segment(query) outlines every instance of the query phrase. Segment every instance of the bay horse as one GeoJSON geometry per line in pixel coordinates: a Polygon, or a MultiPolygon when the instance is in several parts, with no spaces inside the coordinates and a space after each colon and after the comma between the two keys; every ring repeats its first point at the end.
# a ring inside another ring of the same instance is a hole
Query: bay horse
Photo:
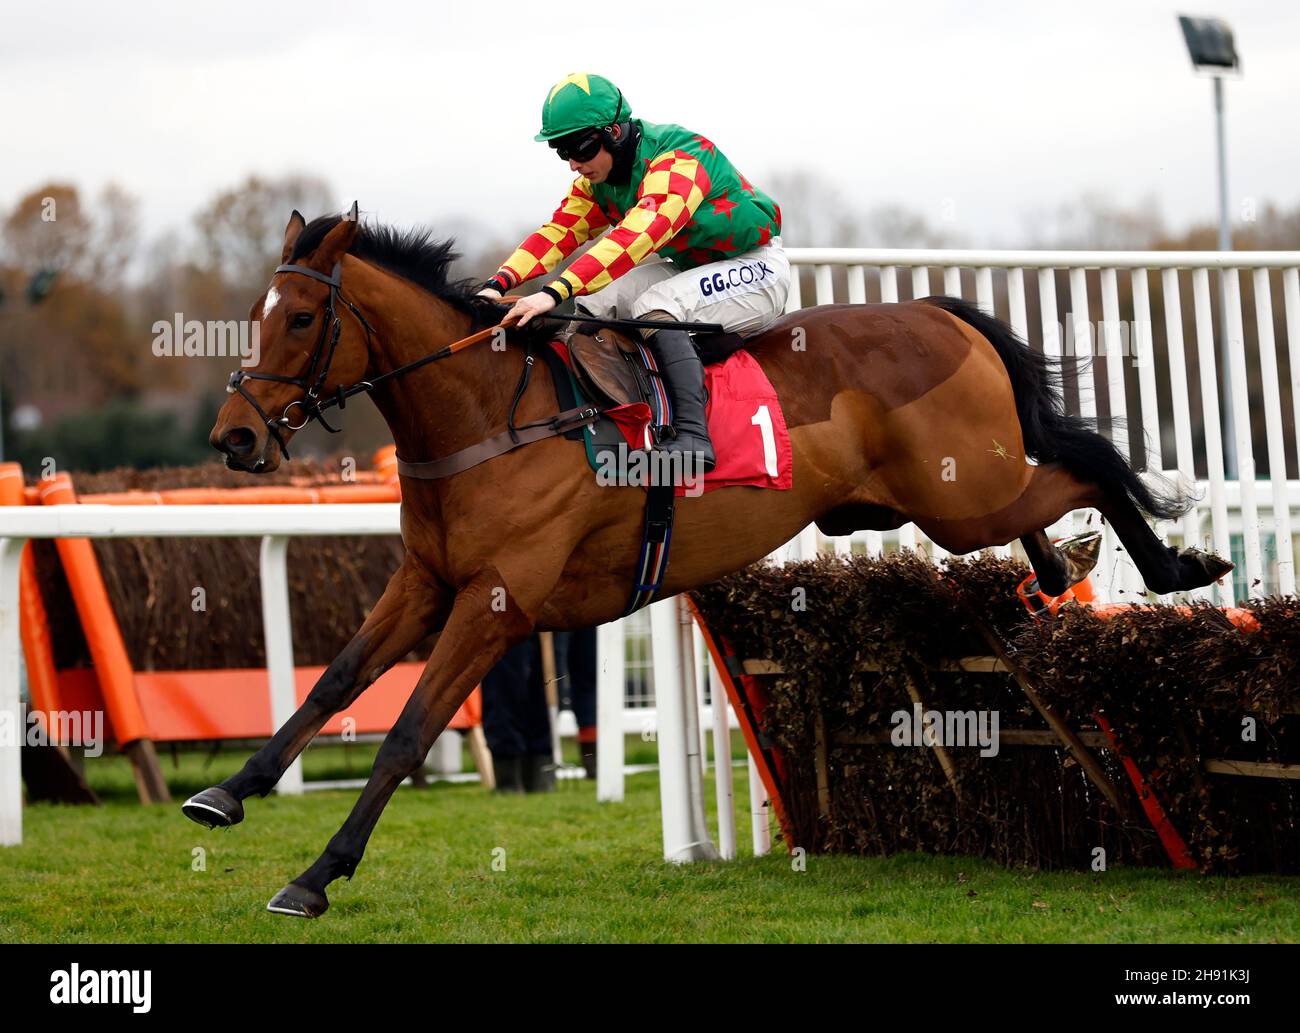
{"type": "MultiPolygon", "coordinates": [[[[678,501],[671,556],[659,598],[679,593],[759,561],[813,522],[829,536],[912,523],[956,555],[1021,539],[1047,594],[1058,594],[1082,575],[1041,530],[1076,508],[1096,508],[1108,519],[1153,592],[1166,593],[1208,585],[1232,567],[1218,557],[1163,545],[1143,517],[1176,518],[1190,505],[1184,493],[1146,484],[1108,440],[1062,409],[1058,366],[1026,345],[1005,324],[958,299],[938,297],[896,304],[819,306],[789,314],[746,344],[778,393],[791,436],[794,480],[789,491],[730,486],[678,501]]],[[[510,647],[535,631],[585,629],[620,617],[628,599],[643,527],[644,489],[597,485],[581,443],[550,436],[441,480],[401,478],[401,529],[406,557],[357,634],[325,671],[300,708],[234,776],[186,801],[185,814],[211,828],[241,822],[244,798],[266,794],[332,715],[348,706],[389,667],[433,633],[437,640],[415,688],[378,751],[371,776],[346,820],[315,863],[272,898],[269,910],[313,918],[326,911],[328,884],[354,872],[389,796],[418,766],[466,697],[510,647]]],[[[497,330],[507,345],[448,348],[498,324],[506,308],[475,295],[469,281],[451,279],[452,242],[434,240],[428,231],[361,225],[353,211],[307,222],[295,210],[285,230],[281,266],[250,312],[261,324],[261,364],[235,377],[209,438],[233,469],[274,471],[316,405],[350,388],[369,391],[407,463],[442,458],[501,432],[516,401],[520,423],[556,415],[556,396],[546,363],[537,363],[530,388],[516,400],[529,334],[544,343],[545,326],[497,330]],[[429,361],[398,376],[387,376],[424,357],[429,361]]]]}

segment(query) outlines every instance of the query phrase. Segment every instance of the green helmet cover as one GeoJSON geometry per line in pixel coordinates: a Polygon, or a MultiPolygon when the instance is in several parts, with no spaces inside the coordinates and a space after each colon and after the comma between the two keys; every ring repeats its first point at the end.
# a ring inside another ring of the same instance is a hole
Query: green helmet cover
{"type": "Polygon", "coordinates": [[[549,141],[580,130],[598,127],[626,120],[632,114],[630,105],[615,85],[602,76],[586,73],[571,73],[559,81],[551,88],[543,105],[541,131],[533,138],[537,141],[549,141]]]}

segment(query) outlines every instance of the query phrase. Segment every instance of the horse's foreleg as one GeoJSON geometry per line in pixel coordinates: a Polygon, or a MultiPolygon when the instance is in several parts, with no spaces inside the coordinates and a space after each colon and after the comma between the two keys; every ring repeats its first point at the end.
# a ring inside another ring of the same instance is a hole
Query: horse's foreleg
{"type": "Polygon", "coordinates": [[[240,801],[254,794],[264,796],[275,786],[287,768],[333,715],[350,705],[394,663],[442,625],[449,607],[450,593],[427,577],[415,562],[408,558],[392,578],[360,630],[321,676],[302,705],[246,763],[238,773],[216,787],[204,791],[187,801],[182,810],[195,821],[210,826],[228,826],[242,821],[243,809],[240,801]]]}
{"type": "Polygon", "coordinates": [[[269,911],[315,918],[329,906],[324,892],[329,883],[341,876],[351,877],[363,854],[368,838],[394,790],[421,764],[436,737],[444,729],[468,695],[511,646],[524,639],[532,631],[532,624],[513,603],[501,612],[493,606],[500,583],[498,578],[476,579],[456,594],[454,605],[436,647],[412,695],[378,751],[372,774],[348,818],[317,861],[268,903],[269,911]]]}

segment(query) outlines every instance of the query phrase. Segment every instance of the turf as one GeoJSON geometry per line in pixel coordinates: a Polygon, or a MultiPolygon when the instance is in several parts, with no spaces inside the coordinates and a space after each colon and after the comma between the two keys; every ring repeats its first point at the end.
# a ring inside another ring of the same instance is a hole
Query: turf
{"type": "MultiPolygon", "coordinates": [[[[742,856],[738,861],[674,866],[661,861],[658,779],[653,773],[628,777],[625,803],[598,804],[590,782],[567,782],[549,796],[497,797],[473,785],[399,789],[380,822],[354,880],[332,885],[330,912],[311,922],[266,913],[266,900],[313,861],[356,800],[353,790],[248,800],[246,822],[235,829],[209,832],[183,818],[177,805],[144,808],[131,800],[129,772],[119,757],[89,762],[86,774],[107,801],[99,808],[35,805],[27,808],[24,845],[0,851],[0,942],[660,941],[1247,942],[1300,940],[1300,880],[1266,877],[1219,879],[1159,870],[1114,869],[1103,874],[1012,871],[976,859],[903,855],[888,858],[808,857],[802,871],[779,844],[767,857],[750,857],[745,770],[735,769],[742,856]]],[[[176,799],[230,773],[242,757],[231,753],[206,764],[199,754],[164,760],[176,799]]],[[[315,748],[307,754],[307,777],[359,777],[367,770],[373,746],[315,748]]]]}

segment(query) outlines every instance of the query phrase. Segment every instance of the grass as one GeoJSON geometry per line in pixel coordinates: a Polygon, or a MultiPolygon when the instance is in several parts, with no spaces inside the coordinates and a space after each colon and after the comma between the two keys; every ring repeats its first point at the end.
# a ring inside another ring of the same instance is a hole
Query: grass
{"type": "MultiPolygon", "coordinates": [[[[661,942],[941,941],[946,942],[1296,942],[1300,937],[1300,880],[1274,877],[1219,879],[1159,870],[1117,869],[1102,874],[1012,871],[972,858],[901,855],[889,858],[808,857],[805,871],[796,871],[780,843],[768,857],[749,857],[747,827],[741,826],[741,860],[672,867],[661,860],[657,775],[630,776],[623,804],[597,804],[592,782],[567,782],[550,796],[496,797],[473,785],[399,790],[382,817],[354,880],[331,886],[331,911],[312,923],[264,912],[269,897],[314,860],[355,802],[352,790],[247,800],[247,821],[234,829],[211,833],[184,819],[177,805],[147,808],[133,802],[129,770],[119,757],[88,762],[87,776],[106,801],[100,809],[33,805],[26,810],[25,845],[0,851],[0,942],[656,941],[661,942]]],[[[206,767],[202,754],[163,759],[176,800],[234,771],[243,754],[225,754],[206,767]]],[[[305,756],[307,778],[361,777],[368,769],[373,746],[315,747],[305,756]]],[[[654,746],[633,741],[629,761],[643,762],[654,746]]],[[[735,770],[736,799],[747,800],[744,768],[735,770]]]]}

